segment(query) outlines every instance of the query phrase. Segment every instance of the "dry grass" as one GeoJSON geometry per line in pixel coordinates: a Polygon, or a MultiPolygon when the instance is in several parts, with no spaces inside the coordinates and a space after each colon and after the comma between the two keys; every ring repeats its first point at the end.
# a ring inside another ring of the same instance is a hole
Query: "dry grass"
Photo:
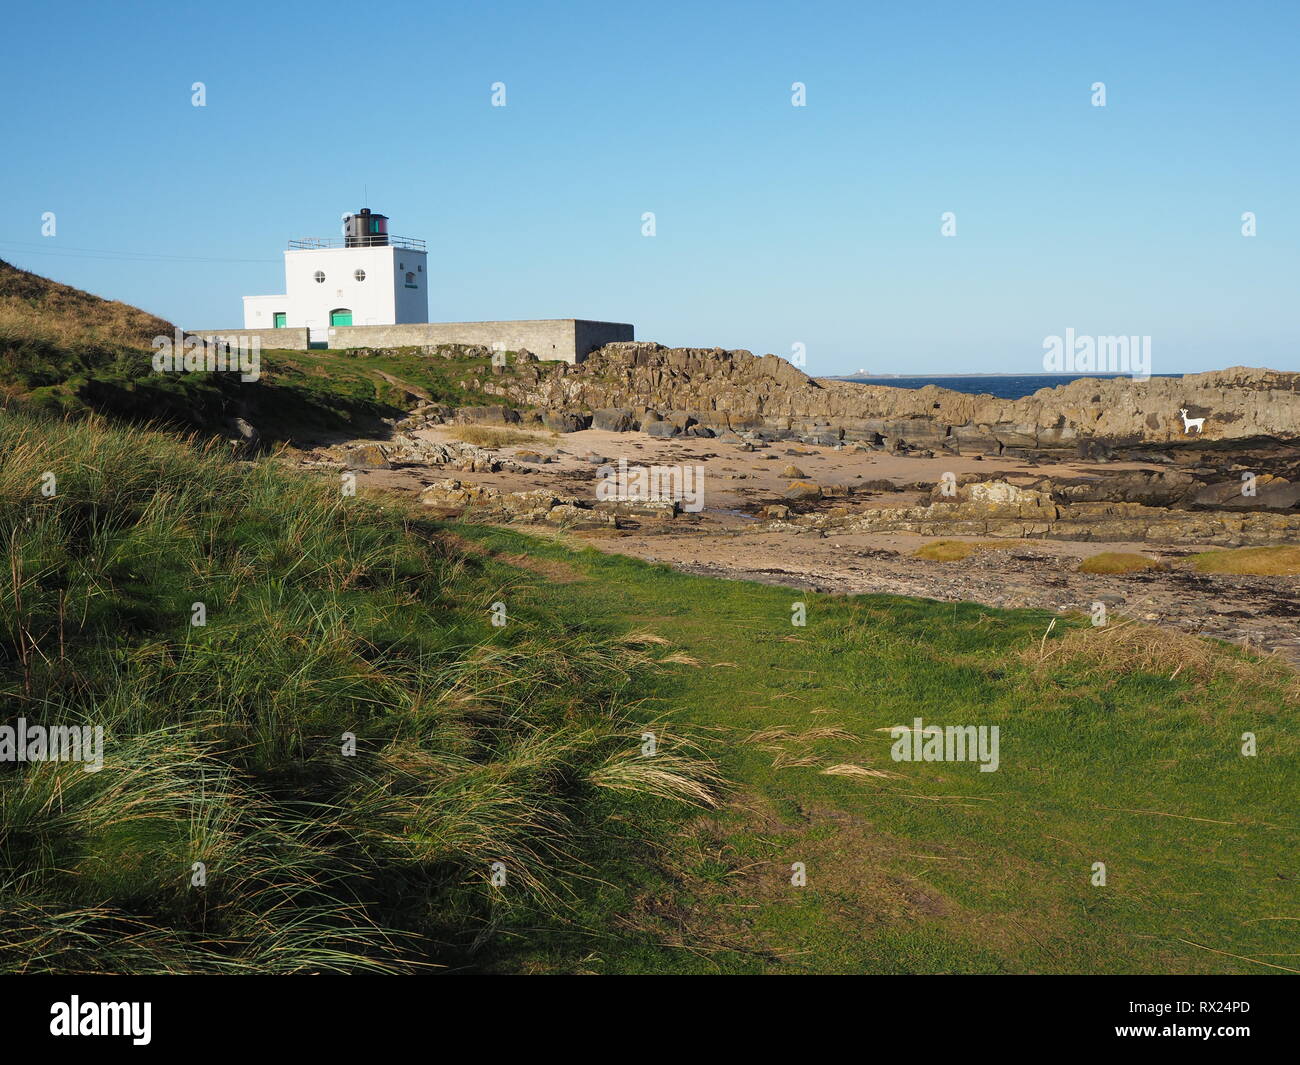
{"type": "Polygon", "coordinates": [[[967,541],[948,539],[939,539],[923,545],[913,553],[913,557],[924,560],[944,562],[964,560],[978,550],[1005,550],[1014,549],[1018,544],[1016,540],[1000,541],[967,541]]]}
{"type": "Polygon", "coordinates": [[[851,776],[883,779],[900,778],[900,774],[882,770],[870,768],[850,763],[843,763],[830,766],[822,770],[822,775],[851,776]]]}
{"type": "Polygon", "coordinates": [[[518,445],[534,445],[548,443],[553,439],[553,435],[509,428],[477,425],[449,426],[448,431],[453,438],[479,447],[496,448],[518,445]]]}
{"type": "Polygon", "coordinates": [[[118,343],[147,349],[153,338],[160,335],[171,336],[175,327],[165,320],[125,303],[105,299],[17,268],[0,260],[0,337],[38,338],[62,345],[91,341],[118,343]]]}
{"type": "Polygon", "coordinates": [[[554,583],[565,584],[584,581],[588,579],[585,573],[564,561],[522,554],[498,555],[498,560],[516,568],[523,569],[547,578],[554,583]]]}
{"type": "Polygon", "coordinates": [[[1079,572],[1095,574],[1120,574],[1161,568],[1161,562],[1138,553],[1116,552],[1102,552],[1084,559],[1078,567],[1079,572]]]}
{"type": "Polygon", "coordinates": [[[1207,552],[1193,556],[1192,565],[1197,572],[1272,576],[1277,575],[1300,576],[1300,545],[1283,545],[1279,546],[1242,548],[1207,552]]]}
{"type": "Polygon", "coordinates": [[[1207,683],[1225,678],[1248,686],[1277,681],[1289,685],[1292,691],[1300,695],[1300,678],[1283,659],[1237,650],[1192,634],[1130,622],[1118,622],[1103,626],[1073,629],[1054,641],[1035,642],[1022,650],[1019,656],[1040,675],[1050,668],[1067,668],[1073,673],[1092,678],[1116,678],[1125,674],[1140,672],[1207,683]]]}

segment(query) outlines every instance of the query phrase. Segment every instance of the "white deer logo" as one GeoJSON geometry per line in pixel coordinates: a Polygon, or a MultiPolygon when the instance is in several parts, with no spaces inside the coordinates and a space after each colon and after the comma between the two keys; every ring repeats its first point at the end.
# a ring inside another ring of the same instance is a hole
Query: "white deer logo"
{"type": "Polygon", "coordinates": [[[1183,422],[1185,435],[1191,433],[1193,429],[1198,433],[1203,433],[1204,417],[1192,418],[1188,418],[1188,408],[1181,408],[1180,412],[1183,422]]]}

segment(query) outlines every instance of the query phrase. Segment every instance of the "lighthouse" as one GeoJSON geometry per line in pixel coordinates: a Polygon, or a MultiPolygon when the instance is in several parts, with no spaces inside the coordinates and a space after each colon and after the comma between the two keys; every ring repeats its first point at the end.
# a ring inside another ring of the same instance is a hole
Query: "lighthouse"
{"type": "Polygon", "coordinates": [[[313,341],[327,341],[330,329],[338,326],[422,323],[428,322],[428,283],[426,242],[422,240],[393,236],[388,231],[388,217],[365,208],[342,216],[342,237],[291,239],[284,253],[285,291],[283,295],[244,296],[244,329],[307,328],[313,341]]]}

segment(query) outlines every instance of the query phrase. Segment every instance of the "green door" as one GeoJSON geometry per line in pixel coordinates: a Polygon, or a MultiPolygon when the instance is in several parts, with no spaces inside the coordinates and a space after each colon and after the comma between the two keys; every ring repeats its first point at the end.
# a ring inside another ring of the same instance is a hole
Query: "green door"
{"type": "Polygon", "coordinates": [[[349,309],[331,310],[330,319],[331,326],[348,326],[352,325],[352,313],[349,309]]]}
{"type": "Polygon", "coordinates": [[[273,328],[284,328],[286,324],[286,312],[275,312],[273,315],[273,328]]]}

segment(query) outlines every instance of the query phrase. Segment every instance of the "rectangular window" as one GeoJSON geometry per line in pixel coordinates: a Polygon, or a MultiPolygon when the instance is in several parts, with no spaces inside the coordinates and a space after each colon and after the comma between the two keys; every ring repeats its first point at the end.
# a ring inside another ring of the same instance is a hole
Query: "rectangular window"
{"type": "Polygon", "coordinates": [[[275,312],[273,315],[273,328],[284,328],[286,324],[286,312],[275,312]]]}

